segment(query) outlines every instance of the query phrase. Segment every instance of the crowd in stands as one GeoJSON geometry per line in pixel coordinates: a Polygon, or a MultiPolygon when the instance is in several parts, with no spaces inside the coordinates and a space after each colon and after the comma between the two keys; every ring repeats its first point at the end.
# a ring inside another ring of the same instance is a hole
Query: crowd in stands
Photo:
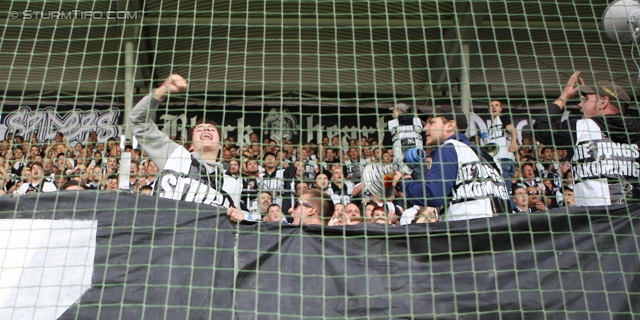
{"type": "Polygon", "coordinates": [[[627,116],[629,97],[623,89],[608,81],[600,81],[594,86],[588,86],[577,70],[570,78],[560,97],[535,119],[533,137],[523,136],[519,141],[511,116],[498,100],[491,101],[488,110],[490,119],[487,131],[469,138],[465,134],[469,121],[460,107],[440,106],[422,117],[410,106],[400,103],[392,107],[393,115],[384,131],[385,141],[364,137],[346,140],[346,136],[337,135],[306,143],[297,143],[284,139],[277,141],[252,133],[246,141],[237,141],[232,135],[221,141],[220,125],[208,120],[197,122],[181,140],[166,136],[149,116],[155,112],[168,95],[185,92],[188,86],[187,80],[176,74],[171,75],[157,88],[138,102],[131,112],[128,120],[140,145],[114,137],[105,142],[98,142],[96,133],[92,131],[86,142],[69,144],[60,132],[52,141],[39,141],[34,134],[24,137],[10,134],[0,145],[0,193],[10,195],[85,189],[112,191],[120,190],[172,199],[203,203],[224,208],[232,221],[260,221],[297,224],[351,225],[366,222],[394,225],[491,217],[497,214],[540,212],[559,207],[625,204],[640,200],[640,120],[627,116]],[[581,114],[563,115],[566,102],[579,95],[581,114]]]}
{"type": "MultiPolygon", "coordinates": [[[[401,224],[438,221],[438,212],[409,205],[400,191],[389,199],[379,199],[367,192],[362,179],[363,167],[369,163],[392,164],[395,150],[371,138],[350,139],[344,146],[340,136],[299,144],[284,140],[276,142],[265,137],[261,142],[259,134],[253,133],[247,143],[239,143],[232,135],[224,140],[219,160],[224,173],[242,185],[240,208],[250,220],[292,222],[288,211],[297,204],[296,200],[308,189],[316,189],[329,194],[336,208],[328,224],[335,225],[355,224],[366,221],[388,224],[401,224]]],[[[34,134],[25,137],[10,135],[0,143],[0,194],[15,195],[63,190],[118,190],[123,175],[120,169],[121,154],[130,151],[132,160],[129,166],[129,191],[144,194],[157,194],[160,173],[156,164],[128,140],[122,142],[118,136],[100,143],[93,131],[83,143],[68,143],[62,133],[53,140],[39,142],[34,134]]],[[[558,207],[575,205],[572,188],[572,171],[564,149],[536,145],[531,137],[523,137],[514,154],[516,166],[511,180],[514,212],[536,212],[558,207]]],[[[428,146],[423,149],[429,154],[431,150],[428,146]]],[[[180,145],[184,142],[171,137],[180,145]]],[[[479,143],[478,139],[472,139],[473,143],[479,143]]],[[[432,159],[427,155],[426,163],[432,159]]]]}

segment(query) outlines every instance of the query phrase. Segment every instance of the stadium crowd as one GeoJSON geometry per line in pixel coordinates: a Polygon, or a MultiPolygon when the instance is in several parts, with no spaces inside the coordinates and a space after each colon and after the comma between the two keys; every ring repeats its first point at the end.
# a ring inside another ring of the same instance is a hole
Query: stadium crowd
{"type": "MultiPolygon", "coordinates": [[[[400,103],[393,108],[393,117],[387,130],[393,131],[391,122],[410,117],[406,125],[416,127],[415,137],[425,154],[423,170],[404,170],[397,162],[402,159],[393,132],[388,132],[389,140],[383,142],[362,137],[343,144],[340,136],[298,144],[288,140],[274,141],[254,133],[250,135],[250,142],[238,141],[232,135],[221,141],[219,127],[214,122],[200,121],[183,140],[165,136],[147,116],[169,94],[183,92],[187,82],[180,77],[171,76],[162,86],[138,103],[130,118],[141,147],[134,147],[132,141],[115,137],[100,143],[94,131],[83,143],[69,144],[62,133],[49,141],[38,141],[35,135],[24,136],[10,135],[0,143],[0,194],[14,195],[65,190],[123,190],[119,179],[128,178],[128,191],[180,200],[203,202],[228,208],[228,215],[235,221],[258,221],[299,224],[315,222],[330,225],[350,225],[365,222],[400,225],[414,223],[442,221],[443,206],[422,205],[407,198],[401,181],[427,179],[430,164],[438,161],[433,156],[446,147],[440,140],[437,145],[430,143],[429,122],[432,117],[419,117],[410,106],[400,103]],[[387,165],[395,170],[391,194],[383,197],[369,189],[364,181],[365,166],[373,163],[387,165]],[[121,157],[124,152],[132,153],[128,173],[121,172],[121,157]]],[[[488,132],[469,139],[471,144],[484,146],[495,143],[494,155],[510,197],[508,208],[511,213],[545,211],[549,209],[576,205],[573,159],[569,158],[574,147],[572,141],[555,141],[550,145],[550,136],[523,136],[519,142],[508,111],[499,100],[492,100],[488,108],[492,120],[488,132]]],[[[578,93],[578,86],[568,85],[563,94],[552,106],[562,105],[578,93]]],[[[445,127],[451,121],[453,131],[466,129],[465,120],[443,118],[445,127]]],[[[582,84],[583,106],[591,94],[599,94],[582,84]]],[[[577,74],[569,82],[582,81],[577,74]]],[[[545,113],[540,118],[551,118],[545,113]]]]}

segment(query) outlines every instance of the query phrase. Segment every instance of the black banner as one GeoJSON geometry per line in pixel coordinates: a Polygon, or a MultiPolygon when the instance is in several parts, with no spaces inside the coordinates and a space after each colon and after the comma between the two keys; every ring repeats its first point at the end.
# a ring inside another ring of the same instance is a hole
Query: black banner
{"type": "Polygon", "coordinates": [[[348,227],[292,226],[267,223],[234,225],[210,207],[130,194],[84,191],[20,196],[16,198],[0,197],[0,212],[3,219],[93,220],[98,222],[91,288],[61,316],[65,319],[161,318],[174,319],[199,318],[220,318],[229,319],[326,317],[391,318],[471,317],[494,318],[630,318],[640,313],[640,205],[625,207],[559,209],[543,214],[520,214],[475,220],[405,226],[386,226],[367,223],[348,227]]]}
{"type": "MultiPolygon", "coordinates": [[[[221,125],[223,138],[230,137],[249,143],[249,134],[256,133],[261,139],[268,138],[277,142],[284,138],[295,143],[305,143],[315,139],[319,144],[324,136],[331,138],[340,135],[343,145],[349,145],[349,139],[372,138],[382,141],[387,133],[387,121],[391,120],[391,111],[386,108],[324,107],[302,105],[277,107],[269,106],[258,107],[252,106],[237,107],[233,106],[223,106],[181,105],[171,104],[167,106],[161,106],[156,115],[155,121],[168,137],[186,137],[188,130],[204,117],[215,121],[221,125]]],[[[104,142],[109,138],[123,134],[124,113],[121,108],[107,105],[76,104],[72,106],[43,104],[39,105],[24,104],[20,105],[3,104],[0,116],[0,140],[5,139],[9,133],[24,137],[35,133],[40,141],[54,139],[57,132],[63,133],[69,142],[84,142],[88,139],[90,131],[97,131],[99,142],[104,142]]],[[[516,109],[512,118],[521,140],[522,134],[530,136],[530,123],[536,118],[525,109],[516,109]]],[[[477,135],[476,130],[486,131],[488,115],[486,108],[475,108],[475,114],[470,115],[470,136],[477,135]]]]}
{"type": "Polygon", "coordinates": [[[262,225],[246,227],[239,237],[240,266],[236,289],[237,301],[256,301],[249,304],[236,304],[236,312],[247,319],[263,313],[277,313],[283,316],[324,317],[401,318],[445,316],[455,318],[465,314],[474,317],[479,313],[488,318],[576,318],[598,315],[605,317],[626,316],[640,312],[640,261],[637,242],[640,206],[595,209],[573,208],[568,214],[564,209],[541,214],[522,214],[483,219],[403,227],[362,224],[344,229],[315,227],[289,228],[262,225]]]}

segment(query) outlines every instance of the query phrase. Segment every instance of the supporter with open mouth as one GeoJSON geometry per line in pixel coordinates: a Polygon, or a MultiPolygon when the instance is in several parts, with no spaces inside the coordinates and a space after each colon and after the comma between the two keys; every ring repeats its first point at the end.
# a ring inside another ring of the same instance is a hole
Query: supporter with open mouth
{"type": "Polygon", "coordinates": [[[149,157],[155,164],[161,174],[156,188],[160,197],[193,202],[198,202],[227,208],[239,205],[242,185],[230,176],[224,175],[218,159],[221,147],[220,130],[216,122],[204,119],[200,121],[188,131],[188,149],[174,142],[160,130],[150,115],[154,114],[160,104],[168,95],[181,93],[187,90],[188,84],[184,78],[174,73],[166,79],[163,84],[139,102],[131,112],[129,120],[133,123],[133,133],[149,157]]]}

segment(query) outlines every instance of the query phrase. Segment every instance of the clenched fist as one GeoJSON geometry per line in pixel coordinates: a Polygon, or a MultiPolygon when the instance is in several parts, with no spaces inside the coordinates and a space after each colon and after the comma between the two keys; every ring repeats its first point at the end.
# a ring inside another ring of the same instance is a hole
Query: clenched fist
{"type": "Polygon", "coordinates": [[[188,86],[187,81],[181,76],[177,74],[172,74],[166,79],[162,85],[155,90],[153,94],[156,99],[163,100],[166,98],[167,94],[175,94],[185,92],[188,86]]]}
{"type": "Polygon", "coordinates": [[[245,220],[245,217],[241,210],[240,210],[236,208],[232,207],[227,209],[227,216],[228,216],[231,222],[237,223],[241,222],[245,220]]]}

